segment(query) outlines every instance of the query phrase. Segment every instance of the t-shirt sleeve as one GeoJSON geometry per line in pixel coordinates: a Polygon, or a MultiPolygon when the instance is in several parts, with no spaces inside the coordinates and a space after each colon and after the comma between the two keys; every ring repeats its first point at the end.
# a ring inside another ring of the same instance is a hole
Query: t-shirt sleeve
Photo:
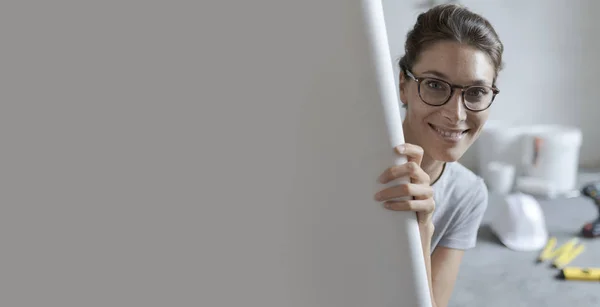
{"type": "Polygon", "coordinates": [[[441,239],[438,245],[450,248],[465,250],[475,247],[476,243],[478,230],[487,207],[488,201],[488,192],[485,184],[479,176],[475,185],[470,191],[461,201],[460,207],[465,209],[459,211],[457,215],[441,239]]]}

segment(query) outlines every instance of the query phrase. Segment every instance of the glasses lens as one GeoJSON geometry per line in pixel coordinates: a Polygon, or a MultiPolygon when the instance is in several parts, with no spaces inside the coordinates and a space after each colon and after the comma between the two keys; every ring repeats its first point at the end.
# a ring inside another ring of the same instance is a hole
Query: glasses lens
{"type": "Polygon", "coordinates": [[[470,109],[475,110],[481,110],[487,108],[492,101],[493,95],[493,91],[491,88],[483,86],[475,86],[465,89],[464,96],[465,102],[470,109]]]}
{"type": "Polygon", "coordinates": [[[451,93],[451,88],[449,84],[439,80],[425,78],[422,82],[420,88],[420,95],[422,100],[427,103],[433,105],[440,105],[445,103],[451,93]]]}

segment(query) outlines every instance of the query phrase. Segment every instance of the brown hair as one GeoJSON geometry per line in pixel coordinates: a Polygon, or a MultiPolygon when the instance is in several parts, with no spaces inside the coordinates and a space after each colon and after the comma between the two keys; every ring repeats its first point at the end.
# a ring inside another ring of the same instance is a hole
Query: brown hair
{"type": "Polygon", "coordinates": [[[418,59],[419,54],[426,48],[432,44],[444,40],[457,42],[467,44],[487,53],[495,66],[494,84],[503,64],[502,59],[503,45],[494,29],[488,20],[464,7],[456,4],[443,4],[438,5],[419,15],[414,26],[407,34],[405,45],[405,54],[399,61],[400,70],[403,72],[407,69],[411,69],[414,64],[418,59]]]}

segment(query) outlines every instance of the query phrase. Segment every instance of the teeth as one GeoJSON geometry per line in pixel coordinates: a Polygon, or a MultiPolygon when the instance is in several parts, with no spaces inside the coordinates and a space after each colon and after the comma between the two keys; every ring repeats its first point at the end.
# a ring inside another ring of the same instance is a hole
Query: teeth
{"type": "Polygon", "coordinates": [[[461,139],[464,134],[464,130],[463,132],[459,132],[442,130],[437,127],[434,126],[434,129],[442,136],[446,138],[455,139],[461,139]]]}

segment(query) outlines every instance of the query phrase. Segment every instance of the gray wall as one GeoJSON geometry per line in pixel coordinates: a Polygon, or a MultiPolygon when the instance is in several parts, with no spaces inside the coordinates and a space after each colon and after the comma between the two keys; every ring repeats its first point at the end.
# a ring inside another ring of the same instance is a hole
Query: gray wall
{"type": "MultiPolygon", "coordinates": [[[[580,165],[586,167],[600,167],[600,130],[598,126],[600,114],[600,106],[597,76],[600,72],[600,62],[596,59],[600,51],[600,25],[596,20],[600,11],[600,1],[586,0],[571,1],[567,0],[465,0],[460,2],[489,19],[496,29],[505,45],[505,68],[501,73],[498,84],[502,92],[497,98],[491,112],[490,119],[506,121],[517,125],[538,124],[560,124],[578,126],[583,132],[583,142],[580,155],[580,165]]],[[[403,1],[384,0],[392,55],[402,56],[405,35],[416,19],[418,12],[422,10],[416,0],[411,11],[403,1]]],[[[477,158],[474,146],[460,161],[474,170],[477,165],[477,158]]]]}

